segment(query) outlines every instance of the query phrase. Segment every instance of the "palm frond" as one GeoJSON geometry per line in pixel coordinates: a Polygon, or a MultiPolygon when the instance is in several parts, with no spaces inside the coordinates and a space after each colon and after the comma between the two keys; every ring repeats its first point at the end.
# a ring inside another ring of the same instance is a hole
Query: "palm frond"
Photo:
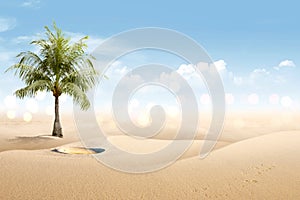
{"type": "Polygon", "coordinates": [[[83,92],[81,88],[77,85],[73,83],[68,83],[64,85],[64,91],[63,93],[67,94],[71,96],[72,96],[73,100],[74,103],[77,104],[82,108],[80,109],[87,110],[90,106],[90,102],[85,92],[83,92]]]}
{"type": "Polygon", "coordinates": [[[20,89],[15,92],[15,94],[17,97],[22,99],[27,96],[28,97],[34,97],[38,91],[50,91],[49,82],[45,80],[39,80],[37,81],[36,81],[32,84],[20,89]]]}

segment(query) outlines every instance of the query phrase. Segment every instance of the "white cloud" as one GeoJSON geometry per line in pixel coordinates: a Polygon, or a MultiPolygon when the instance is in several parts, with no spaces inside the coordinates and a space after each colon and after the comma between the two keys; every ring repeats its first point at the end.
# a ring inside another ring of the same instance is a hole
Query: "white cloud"
{"type": "Polygon", "coordinates": [[[270,72],[263,68],[257,68],[259,69],[254,69],[252,73],[253,74],[268,75],[270,74],[270,72]]]}
{"type": "Polygon", "coordinates": [[[130,71],[128,70],[127,66],[124,66],[120,68],[115,68],[114,72],[121,76],[123,76],[130,71]]]}
{"type": "Polygon", "coordinates": [[[118,80],[124,76],[130,71],[127,66],[122,63],[121,61],[117,60],[115,61],[110,65],[108,69],[105,73],[105,74],[109,79],[110,80],[114,80],[114,81],[118,80]]]}
{"type": "MultiPolygon", "coordinates": [[[[194,65],[190,64],[181,64],[177,70],[177,73],[183,77],[187,82],[194,90],[201,89],[205,88],[205,83],[200,74],[195,70],[194,65]]],[[[169,82],[169,85],[177,91],[179,90],[181,86],[180,85],[178,82],[176,74],[174,73],[175,74],[170,74],[168,79],[166,76],[161,76],[161,81],[165,82],[163,83],[169,82]]],[[[208,68],[208,64],[204,65],[203,63],[199,64],[197,66],[198,69],[203,70],[205,66],[208,68]]]]}
{"type": "MultiPolygon", "coordinates": [[[[184,64],[180,65],[177,71],[177,72],[185,78],[188,79],[196,76],[199,77],[199,76],[195,69],[195,66],[191,64],[184,64]]],[[[217,60],[219,61],[215,61],[213,64],[216,68],[218,72],[225,72],[227,68],[226,69],[227,63],[223,60],[217,60]]],[[[202,66],[198,66],[197,64],[198,69],[202,70],[206,70],[205,67],[205,66],[208,67],[208,65],[204,65],[203,63],[198,63],[201,64],[202,64],[202,66]]]]}
{"type": "MultiPolygon", "coordinates": [[[[219,60],[215,61],[214,60],[213,64],[215,67],[221,78],[223,83],[224,83],[225,89],[227,85],[235,84],[233,85],[239,86],[244,85],[244,84],[249,82],[249,77],[240,76],[235,74],[231,71],[229,71],[227,67],[227,63],[222,59],[219,60]]],[[[255,71],[256,74],[259,71],[255,71]]]]}
{"type": "Polygon", "coordinates": [[[281,61],[278,66],[274,67],[274,69],[279,70],[280,68],[291,67],[296,67],[295,63],[291,60],[283,60],[285,61],[281,61]]]}
{"type": "Polygon", "coordinates": [[[16,26],[16,19],[14,18],[0,18],[0,32],[4,32],[12,29],[16,26]]]}
{"type": "Polygon", "coordinates": [[[13,43],[18,44],[22,43],[26,43],[30,44],[28,43],[35,39],[35,36],[26,36],[22,35],[24,36],[19,36],[13,39],[12,40],[13,43]]]}
{"type": "Polygon", "coordinates": [[[263,68],[258,68],[260,69],[254,69],[250,74],[250,81],[254,81],[259,78],[263,78],[270,75],[270,72],[263,68]]]}
{"type": "Polygon", "coordinates": [[[219,61],[215,61],[214,64],[217,70],[218,71],[220,71],[218,72],[228,69],[226,68],[227,64],[224,60],[217,60],[219,61]]]}
{"type": "Polygon", "coordinates": [[[251,73],[245,76],[241,76],[235,75],[232,73],[231,72],[230,79],[231,80],[232,80],[234,84],[238,86],[245,85],[250,86],[254,86],[258,84],[259,85],[263,82],[261,81],[268,80],[271,76],[271,72],[263,68],[257,68],[259,69],[254,69],[251,73]]]}
{"type": "Polygon", "coordinates": [[[293,61],[289,60],[285,60],[285,61],[280,62],[279,67],[295,67],[295,65],[293,61]]]}
{"type": "Polygon", "coordinates": [[[179,74],[187,79],[192,78],[190,77],[195,76],[196,72],[194,66],[191,64],[181,64],[177,70],[177,74],[178,72],[179,74]]]}
{"type": "Polygon", "coordinates": [[[169,88],[173,90],[173,92],[175,92],[179,91],[180,87],[181,87],[180,83],[178,79],[178,75],[175,73],[163,73],[165,72],[161,73],[160,77],[159,82],[163,84],[169,88]]]}
{"type": "Polygon", "coordinates": [[[23,7],[38,8],[39,8],[39,5],[41,1],[39,0],[26,0],[28,1],[24,1],[21,5],[23,7]]]}

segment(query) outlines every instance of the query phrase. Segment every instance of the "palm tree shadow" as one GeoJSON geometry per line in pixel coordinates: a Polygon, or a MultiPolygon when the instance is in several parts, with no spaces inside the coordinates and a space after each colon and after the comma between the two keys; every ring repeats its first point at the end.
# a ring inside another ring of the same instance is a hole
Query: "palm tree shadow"
{"type": "Polygon", "coordinates": [[[18,143],[36,143],[48,141],[54,141],[59,139],[59,138],[51,136],[52,135],[38,135],[36,136],[16,136],[15,138],[7,139],[9,142],[18,143]]]}
{"type": "Polygon", "coordinates": [[[55,137],[48,135],[38,135],[34,136],[17,136],[13,138],[7,139],[6,138],[7,144],[3,149],[0,149],[0,151],[15,150],[34,150],[47,149],[62,145],[66,143],[63,139],[55,137]]]}

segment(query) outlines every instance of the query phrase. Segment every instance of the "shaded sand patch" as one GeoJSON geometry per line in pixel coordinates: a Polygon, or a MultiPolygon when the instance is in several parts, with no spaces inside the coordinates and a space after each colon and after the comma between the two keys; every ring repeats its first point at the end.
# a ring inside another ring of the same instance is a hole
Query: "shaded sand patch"
{"type": "Polygon", "coordinates": [[[73,140],[55,137],[54,137],[50,135],[36,135],[34,136],[15,136],[14,138],[4,139],[0,140],[0,152],[4,151],[13,150],[32,150],[45,149],[52,148],[58,146],[60,146],[64,144],[72,142],[73,140]]]}
{"type": "Polygon", "coordinates": [[[94,154],[101,153],[105,151],[105,149],[99,148],[92,148],[76,147],[59,147],[51,150],[54,152],[66,154],[94,154]]]}

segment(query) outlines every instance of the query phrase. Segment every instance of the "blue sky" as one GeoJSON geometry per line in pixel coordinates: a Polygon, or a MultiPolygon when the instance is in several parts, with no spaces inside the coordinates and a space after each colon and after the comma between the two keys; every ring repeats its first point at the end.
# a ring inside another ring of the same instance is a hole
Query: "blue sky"
{"type": "MultiPolygon", "coordinates": [[[[231,94],[235,97],[235,104],[242,104],[251,98],[250,94],[257,94],[261,99],[255,106],[268,104],[270,96],[274,94],[278,95],[279,107],[283,97],[287,97],[294,102],[287,105],[299,106],[300,97],[298,88],[299,82],[300,48],[299,3],[289,0],[277,2],[271,1],[196,1],[184,1],[180,2],[172,1],[90,1],[69,1],[47,0],[11,0],[0,2],[0,70],[1,86],[0,91],[1,105],[0,110],[9,110],[15,107],[7,108],[7,96],[22,84],[10,74],[3,74],[4,70],[16,61],[14,57],[19,51],[34,50],[29,44],[31,40],[42,36],[44,25],[51,25],[53,19],[70,36],[76,38],[86,35],[90,36],[90,48],[96,47],[102,40],[120,32],[135,28],[148,27],[159,27],[172,29],[186,34],[203,46],[211,57],[220,67],[226,93],[231,94]]],[[[43,100],[36,103],[42,108],[53,105],[43,100]]],[[[157,54],[144,53],[144,57],[156,58],[162,60],[157,54]]],[[[174,63],[175,67],[179,68],[181,63],[174,63]]],[[[21,108],[25,101],[18,101],[21,108]]],[[[130,69],[130,64],[125,63],[120,69],[126,65],[130,69]]]]}

